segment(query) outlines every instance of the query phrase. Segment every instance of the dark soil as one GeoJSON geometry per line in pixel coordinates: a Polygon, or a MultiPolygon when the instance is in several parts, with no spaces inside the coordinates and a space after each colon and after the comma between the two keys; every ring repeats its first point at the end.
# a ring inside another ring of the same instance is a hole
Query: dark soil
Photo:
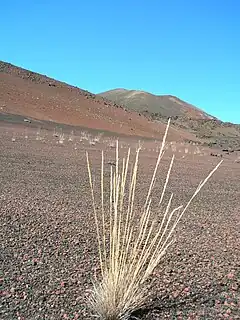
{"type": "MultiPolygon", "coordinates": [[[[0,188],[1,286],[1,320],[62,319],[92,319],[87,304],[92,277],[98,269],[97,249],[85,155],[85,151],[89,149],[95,174],[99,174],[101,149],[106,151],[106,163],[114,160],[114,151],[109,145],[108,138],[102,138],[95,145],[91,145],[76,135],[72,141],[65,140],[63,144],[59,144],[49,131],[41,133],[42,140],[36,140],[36,131],[29,129],[25,139],[23,129],[4,126],[0,130],[0,188]]],[[[151,295],[145,308],[136,312],[135,316],[141,319],[239,319],[240,307],[240,166],[231,158],[226,158],[221,166],[194,201],[180,224],[176,233],[177,241],[169,250],[150,281],[151,295]]],[[[174,192],[176,204],[185,204],[200,182],[219,160],[210,156],[195,157],[194,163],[189,155],[184,159],[178,157],[175,163],[169,186],[168,193],[174,192]]],[[[140,159],[140,172],[137,198],[141,200],[146,193],[147,183],[150,179],[157,153],[148,150],[148,144],[140,159]]],[[[168,151],[160,168],[156,188],[161,186],[170,156],[168,151]]],[[[119,141],[122,146],[121,153],[127,152],[126,146],[136,143],[123,138],[119,141]]],[[[156,189],[155,198],[159,198],[159,191],[156,189]]]]}

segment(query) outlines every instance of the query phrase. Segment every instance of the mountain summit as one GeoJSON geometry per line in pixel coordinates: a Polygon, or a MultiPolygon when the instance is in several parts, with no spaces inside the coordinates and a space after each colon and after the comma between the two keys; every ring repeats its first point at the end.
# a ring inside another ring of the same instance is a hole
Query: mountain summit
{"type": "Polygon", "coordinates": [[[208,114],[195,106],[180,99],[172,95],[155,95],[144,91],[134,90],[128,90],[120,88],[101,93],[98,95],[111,101],[125,106],[129,110],[133,110],[138,112],[143,115],[147,116],[151,121],[159,123],[166,122],[167,118],[172,117],[171,126],[179,130],[183,130],[190,134],[194,134],[195,137],[210,146],[217,146],[221,148],[230,148],[237,150],[240,148],[240,125],[237,125],[223,122],[215,117],[208,114]]]}
{"type": "MultiPolygon", "coordinates": [[[[11,115],[15,115],[52,123],[79,127],[104,131],[119,134],[152,138],[157,138],[161,137],[165,130],[165,124],[154,122],[132,110],[127,110],[122,106],[82,89],[29,70],[14,65],[0,60],[0,123],[1,121],[1,116],[11,115]]],[[[188,139],[190,135],[186,131],[177,131],[170,128],[169,135],[173,141],[188,139]]]]}
{"type": "Polygon", "coordinates": [[[233,150],[240,150],[240,125],[225,123],[215,118],[196,107],[173,96],[169,95],[158,96],[143,91],[120,89],[113,90],[97,95],[84,90],[26,69],[18,67],[6,62],[0,61],[0,125],[7,118],[11,118],[14,123],[24,124],[24,118],[39,121],[47,121],[49,126],[64,125],[92,129],[131,136],[147,137],[157,139],[161,138],[165,130],[167,119],[172,118],[168,137],[170,141],[185,141],[233,150]]]}
{"type": "Polygon", "coordinates": [[[117,103],[124,105],[129,109],[134,111],[148,113],[153,114],[157,114],[163,117],[185,117],[197,119],[213,119],[215,118],[200,109],[174,96],[170,95],[155,95],[144,91],[134,90],[129,90],[120,88],[104,92],[99,94],[101,96],[117,103]]]}

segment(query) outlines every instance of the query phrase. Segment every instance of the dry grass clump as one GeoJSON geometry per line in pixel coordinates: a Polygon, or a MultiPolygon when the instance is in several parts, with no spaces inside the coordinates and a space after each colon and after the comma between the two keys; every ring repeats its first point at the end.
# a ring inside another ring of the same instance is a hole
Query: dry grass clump
{"type": "Polygon", "coordinates": [[[154,212],[151,197],[156,178],[157,171],[165,150],[167,132],[170,124],[169,120],[146,197],[144,206],[140,208],[135,206],[135,195],[137,180],[140,146],[136,151],[135,160],[131,171],[129,170],[130,156],[130,148],[126,157],[120,162],[118,151],[118,141],[116,145],[116,167],[111,167],[109,192],[107,203],[105,203],[104,166],[104,157],[102,152],[101,177],[101,202],[99,206],[94,189],[90,163],[87,153],[87,161],[97,235],[100,265],[101,269],[101,279],[94,281],[93,290],[90,302],[94,315],[101,319],[107,320],[128,319],[133,311],[141,307],[146,302],[147,292],[145,283],[173,241],[172,236],[180,220],[194,198],[220,165],[222,161],[209,173],[205,180],[201,182],[185,207],[181,206],[171,209],[173,194],[169,198],[166,208],[162,211],[162,203],[168,183],[175,156],[172,157],[158,206],[159,210],[154,212]]]}

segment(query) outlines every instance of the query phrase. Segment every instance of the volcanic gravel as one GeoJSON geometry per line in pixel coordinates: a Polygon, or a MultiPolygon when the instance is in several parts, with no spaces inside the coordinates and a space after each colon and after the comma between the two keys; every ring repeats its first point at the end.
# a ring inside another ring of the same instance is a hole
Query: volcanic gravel
{"type": "MultiPolygon", "coordinates": [[[[85,152],[88,148],[93,164],[93,171],[99,175],[101,150],[103,146],[106,150],[106,162],[114,160],[114,151],[99,142],[93,147],[82,143],[75,148],[73,142],[64,141],[63,145],[57,144],[53,137],[39,141],[34,138],[11,140],[11,136],[4,127],[0,132],[1,136],[0,149],[0,189],[1,283],[1,319],[92,319],[87,303],[92,286],[91,279],[98,270],[97,246],[86,163],[85,152]]],[[[240,165],[228,158],[204,187],[184,216],[176,232],[176,241],[164,257],[148,284],[151,293],[147,305],[132,316],[143,319],[240,319],[240,165]]],[[[219,160],[208,157],[200,158],[193,161],[186,159],[176,159],[167,194],[175,193],[175,204],[185,204],[201,181],[219,160]]],[[[140,203],[146,192],[157,154],[152,155],[143,150],[140,160],[139,184],[136,203],[140,203]]],[[[160,166],[153,201],[158,199],[170,158],[168,153],[160,166]]],[[[106,170],[111,169],[108,163],[106,170]]]]}

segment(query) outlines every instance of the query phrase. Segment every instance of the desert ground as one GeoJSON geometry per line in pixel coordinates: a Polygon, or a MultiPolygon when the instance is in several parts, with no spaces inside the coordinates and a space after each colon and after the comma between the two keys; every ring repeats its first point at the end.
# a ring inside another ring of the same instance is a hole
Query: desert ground
{"type": "MultiPolygon", "coordinates": [[[[110,166],[114,164],[116,136],[82,130],[76,132],[52,127],[42,130],[27,125],[0,123],[0,163],[1,275],[1,320],[16,319],[22,320],[41,319],[92,319],[87,301],[92,287],[92,279],[99,269],[96,236],[86,162],[86,151],[88,151],[96,179],[94,183],[98,184],[101,160],[101,149],[105,155],[106,173],[110,172],[110,166]]],[[[176,242],[171,246],[152,276],[148,284],[150,293],[147,306],[133,314],[132,319],[239,319],[240,309],[240,168],[236,155],[223,156],[223,163],[204,187],[187,211],[176,231],[176,242]]],[[[219,161],[219,157],[211,157],[209,149],[168,140],[168,148],[159,169],[153,197],[158,198],[171,156],[175,152],[176,158],[169,184],[167,194],[174,193],[174,201],[176,205],[185,204],[191,196],[200,182],[219,161]]],[[[141,206],[141,202],[145,195],[158,153],[160,142],[152,140],[119,136],[120,157],[124,155],[131,146],[133,154],[137,145],[141,143],[139,174],[136,201],[136,208],[141,206]]]]}

